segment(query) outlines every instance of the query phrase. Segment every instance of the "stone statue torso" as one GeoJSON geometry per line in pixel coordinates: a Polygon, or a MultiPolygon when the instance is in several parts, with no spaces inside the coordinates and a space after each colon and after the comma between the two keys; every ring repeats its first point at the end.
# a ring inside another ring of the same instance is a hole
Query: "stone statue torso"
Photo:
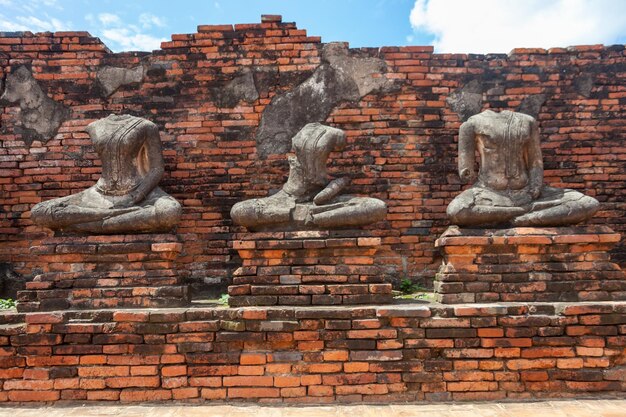
{"type": "Polygon", "coordinates": [[[532,118],[523,114],[507,111],[496,113],[492,111],[486,111],[469,119],[473,126],[480,158],[480,170],[478,176],[479,182],[489,188],[496,190],[520,190],[527,186],[529,181],[526,165],[526,149],[530,137],[532,118]]]}
{"type": "Polygon", "coordinates": [[[106,118],[96,121],[89,125],[88,129],[96,150],[102,162],[102,174],[96,185],[98,190],[104,195],[126,195],[139,185],[149,169],[147,161],[147,156],[144,145],[146,136],[145,129],[152,123],[144,119],[128,115],[118,116],[112,115],[106,118]]]}
{"type": "Polygon", "coordinates": [[[538,125],[534,118],[528,115],[505,110],[499,113],[487,110],[470,118],[459,127],[459,175],[462,180],[474,180],[477,149],[480,156],[480,165],[477,181],[451,201],[446,210],[448,216],[454,224],[467,227],[552,226],[575,224],[589,218],[598,210],[599,204],[594,198],[573,190],[548,187],[543,182],[543,166],[538,125]]]}
{"type": "Polygon", "coordinates": [[[349,196],[341,194],[350,180],[346,177],[330,180],[327,171],[327,160],[331,152],[343,150],[346,142],[345,133],[339,129],[311,122],[301,129],[292,139],[292,145],[295,156],[289,156],[290,171],[287,181],[278,193],[265,198],[246,200],[235,204],[231,210],[231,216],[235,223],[247,227],[252,230],[297,230],[345,228],[369,224],[383,219],[387,211],[385,202],[374,198],[349,196]]]}

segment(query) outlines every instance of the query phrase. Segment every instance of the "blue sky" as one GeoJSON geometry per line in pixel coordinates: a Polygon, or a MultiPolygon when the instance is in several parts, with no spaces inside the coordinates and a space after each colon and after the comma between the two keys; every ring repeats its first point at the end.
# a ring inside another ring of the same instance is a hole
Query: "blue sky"
{"type": "Polygon", "coordinates": [[[100,38],[114,51],[155,49],[173,33],[194,33],[199,24],[259,23],[261,14],[281,14],[284,21],[295,22],[311,36],[321,36],[323,41],[348,41],[352,47],[397,45],[434,45],[437,52],[508,52],[515,47],[546,47],[601,43],[608,44],[626,43],[626,1],[620,0],[318,0],[312,1],[294,0],[82,0],[0,0],[0,31],[28,30],[32,31],[85,30],[100,38]]]}

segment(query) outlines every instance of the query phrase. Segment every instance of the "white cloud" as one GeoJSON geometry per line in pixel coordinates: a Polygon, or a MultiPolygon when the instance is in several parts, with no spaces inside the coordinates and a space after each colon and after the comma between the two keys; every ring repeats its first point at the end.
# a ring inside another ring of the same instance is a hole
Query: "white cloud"
{"type": "Polygon", "coordinates": [[[159,17],[151,14],[149,13],[142,13],[139,17],[139,21],[144,28],[149,28],[153,26],[161,27],[165,27],[166,26],[165,19],[159,17]]]}
{"type": "Polygon", "coordinates": [[[126,28],[113,28],[104,30],[102,36],[105,41],[109,41],[121,48],[113,48],[119,50],[140,50],[142,51],[158,49],[161,43],[167,39],[163,38],[159,38],[146,34],[134,32],[126,28]]]}
{"type": "Polygon", "coordinates": [[[98,20],[105,26],[117,26],[121,24],[122,23],[121,19],[117,15],[110,13],[102,13],[98,14],[98,20]]]}
{"type": "Polygon", "coordinates": [[[145,30],[155,27],[161,27],[165,26],[165,20],[156,16],[147,13],[141,14],[138,18],[140,25],[134,24],[124,21],[121,17],[116,14],[110,13],[101,13],[96,16],[90,13],[84,16],[85,19],[91,26],[100,27],[92,32],[101,38],[115,52],[134,50],[132,51],[149,51],[160,48],[161,42],[168,40],[145,32],[145,30]]]}
{"type": "Polygon", "coordinates": [[[70,30],[72,25],[68,22],[64,22],[56,18],[51,18],[47,14],[45,20],[39,18],[34,16],[18,16],[8,19],[4,16],[0,14],[0,31],[26,31],[39,32],[52,31],[50,32],[59,31],[63,31],[70,30]]]}
{"type": "Polygon", "coordinates": [[[0,31],[27,31],[31,29],[27,27],[27,26],[5,18],[4,16],[0,15],[0,31]]]}
{"type": "Polygon", "coordinates": [[[8,9],[12,9],[22,13],[35,14],[41,12],[42,8],[53,8],[59,10],[64,9],[58,4],[57,0],[0,0],[0,5],[8,9]]]}
{"type": "Polygon", "coordinates": [[[602,43],[609,44],[617,42],[620,36],[626,36],[626,1],[604,0],[451,0],[416,0],[410,15],[410,22],[415,31],[429,34],[434,36],[433,44],[437,52],[480,53],[496,52],[505,53],[516,47],[563,47],[573,45],[602,43]]]}
{"type": "Polygon", "coordinates": [[[30,29],[26,30],[37,31],[62,31],[69,30],[69,25],[63,22],[56,18],[50,18],[43,20],[33,16],[19,16],[14,19],[30,29]]]}

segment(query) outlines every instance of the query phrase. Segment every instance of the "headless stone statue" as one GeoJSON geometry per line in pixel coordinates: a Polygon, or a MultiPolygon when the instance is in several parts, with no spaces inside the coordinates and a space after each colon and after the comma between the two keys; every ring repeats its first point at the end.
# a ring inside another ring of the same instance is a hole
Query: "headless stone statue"
{"type": "Polygon", "coordinates": [[[331,151],[340,150],[345,146],[345,134],[341,130],[316,123],[309,123],[292,138],[292,146],[296,155],[289,157],[290,170],[288,180],[279,192],[266,198],[248,200],[235,204],[230,212],[234,222],[255,231],[307,229],[331,229],[355,227],[373,223],[384,218],[386,214],[386,205],[383,201],[373,198],[340,195],[349,182],[347,176],[329,181],[326,166],[326,162],[331,151]]]}
{"type": "Polygon", "coordinates": [[[527,115],[510,111],[495,112],[488,110],[471,117],[460,126],[458,164],[460,177],[464,182],[476,181],[473,186],[460,194],[449,205],[446,211],[452,223],[461,226],[560,226],[576,224],[592,217],[599,207],[598,200],[573,190],[549,187],[543,184],[543,164],[539,140],[539,131],[535,119],[527,115]],[[475,170],[475,150],[479,153],[480,167],[477,177],[475,170]]]}
{"type": "Polygon", "coordinates": [[[178,223],[181,213],[181,205],[157,186],[162,176],[164,170],[159,133],[156,125],[150,121],[129,115],[111,115],[88,125],[87,130],[102,161],[102,172],[101,177],[94,186],[76,194],[39,203],[32,210],[32,218],[35,223],[55,230],[99,234],[160,232],[169,230],[178,223]]]}

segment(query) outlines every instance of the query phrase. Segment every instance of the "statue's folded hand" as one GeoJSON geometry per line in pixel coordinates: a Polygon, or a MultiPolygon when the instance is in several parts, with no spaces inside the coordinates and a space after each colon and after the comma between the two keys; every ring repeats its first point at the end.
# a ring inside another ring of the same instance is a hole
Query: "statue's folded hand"
{"type": "Polygon", "coordinates": [[[336,196],[341,193],[346,186],[350,183],[350,179],[347,177],[342,177],[332,181],[321,191],[315,196],[313,200],[316,205],[320,205],[325,204],[329,202],[336,196]]]}
{"type": "Polygon", "coordinates": [[[136,204],[132,196],[130,195],[124,195],[113,204],[112,209],[131,208],[136,204]]]}

